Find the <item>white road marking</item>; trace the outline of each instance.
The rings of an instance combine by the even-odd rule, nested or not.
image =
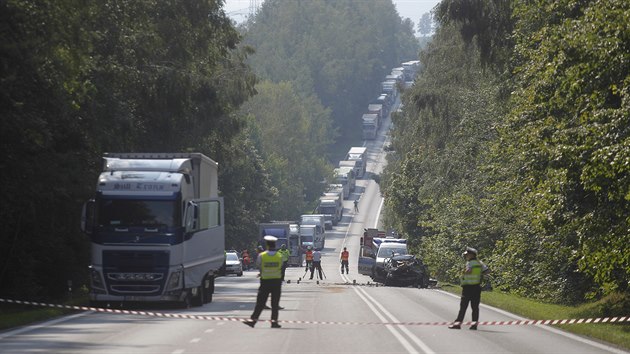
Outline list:
[[[537,327],[548,331],[553,333],[558,334],[563,336],[597,348],[609,351],[613,353],[622,354],[627,354],[628,352],[597,342],[573,334],[568,332],[563,331],[559,329],[545,325],[534,325]],[[493,307],[489,305],[484,304],[480,304],[481,307],[486,308],[499,313],[503,315],[514,319],[523,321],[527,319],[501,309]],[[441,290],[436,290],[437,292],[456,298],[460,299],[460,296]]]
[[[197,343],[201,341],[201,338],[192,338],[194,339],[190,340],[190,343]]]
[[[206,333],[211,333],[215,330],[213,329],[207,329],[203,332]]]
[[[385,325],[385,326],[403,346],[409,354],[414,354],[418,353],[412,345],[396,330],[395,326],[391,325]],[[373,306],[371,302],[366,299],[365,296],[358,291],[354,287],[353,289],[357,294],[368,306],[377,316],[382,322],[388,322],[386,318],[381,315]]]
[[[172,354],[181,354],[185,352],[185,350],[183,349],[179,349],[174,351],[173,350]]]
[[[360,291],[366,297],[364,298],[362,297],[367,304],[366,298],[368,298],[374,305],[378,307],[383,314],[389,317],[390,321],[400,323],[401,321],[396,318],[396,317],[386,310],[384,306],[369,295],[366,290],[358,287],[352,287],[358,295]],[[431,354],[435,354],[435,352],[430,348],[421,340],[417,336],[411,332],[406,327],[402,325],[398,325],[397,328],[408,336],[424,353]],[[371,309],[376,313],[373,306],[368,303]]]

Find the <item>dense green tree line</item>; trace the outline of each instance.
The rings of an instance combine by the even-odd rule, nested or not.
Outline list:
[[[630,5],[623,0],[526,2],[481,0],[477,1],[443,0],[433,13],[439,25],[433,40],[421,56],[426,68],[404,98],[406,112],[395,117],[393,151],[382,184],[386,197],[388,223],[403,230],[426,259],[438,277],[446,281],[456,281],[461,263],[461,250],[466,246],[476,246],[494,271],[494,286],[523,295],[559,302],[571,303],[616,292],[628,292],[630,275],[630,113],[629,105],[630,61]]]
[[[254,143],[241,131],[246,122],[233,112],[254,93],[255,77],[245,63],[249,50],[237,48],[241,37],[221,8],[222,1],[153,1],[149,0],[109,1],[10,1],[0,2],[0,117],[0,139],[2,143],[0,221],[3,226],[0,241],[0,289],[3,296],[36,297],[59,297],[66,291],[68,279],[77,287],[85,282],[89,253],[87,239],[78,231],[82,203],[90,197],[101,165],[100,157],[104,151],[166,152],[194,150],[203,152],[220,163],[220,188],[226,199],[228,235],[242,235],[243,229],[251,229],[266,212],[273,191]]]
[[[350,140],[360,140],[360,131],[356,129],[362,113],[370,100],[374,99],[380,92],[380,83],[393,67],[399,66],[401,62],[417,58],[418,42],[413,33],[413,24],[408,20],[402,21],[390,0],[353,1],[301,0],[294,1],[266,0],[256,15],[246,26],[246,43],[256,48],[256,54],[251,57],[252,66],[259,76],[273,82],[291,81],[295,90],[305,97],[315,96],[326,107],[330,109],[333,128],[338,131],[339,141],[345,141],[343,148],[350,146]]]

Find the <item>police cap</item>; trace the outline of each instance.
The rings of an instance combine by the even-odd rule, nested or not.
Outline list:
[[[270,235],[266,235],[265,237],[264,235],[264,240],[267,242],[275,243],[278,240],[277,237],[272,236]]]
[[[478,253],[476,249],[471,247],[467,247],[464,253],[463,254],[463,255],[472,254],[477,255]]]

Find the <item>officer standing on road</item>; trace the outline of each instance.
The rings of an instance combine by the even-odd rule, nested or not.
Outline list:
[[[260,315],[264,307],[268,297],[271,293],[271,328],[282,328],[278,323],[279,303],[281,295],[282,278],[282,255],[275,250],[276,246],[277,238],[273,236],[265,236],[264,238],[267,247],[267,251],[262,252],[257,259],[257,264],[260,270],[260,285],[258,291],[256,305],[250,319],[243,322],[245,324],[253,328],[257,322]]]
[[[319,279],[323,279],[321,264],[321,255],[320,251],[316,249],[313,253],[313,264],[311,268],[310,279],[313,279],[314,271],[316,269],[317,269],[319,277]]]
[[[343,250],[340,255],[341,267],[341,274],[344,274],[344,267],[345,269],[346,274],[349,274],[349,252],[348,252],[346,247],[344,247]]]
[[[467,262],[462,274],[461,282],[462,288],[462,294],[460,302],[460,309],[456,320],[447,328],[454,329],[461,329],[461,323],[463,322],[468,305],[470,302],[472,310],[472,318],[473,324],[470,328],[470,330],[477,330],[477,324],[479,317],[479,308],[481,293],[481,284],[483,274],[487,274],[489,271],[487,266],[477,259],[477,250],[468,246],[466,250],[463,254]]]
[[[281,254],[282,258],[282,281],[286,280],[285,279],[285,275],[286,269],[288,267],[288,263],[290,254],[290,252],[287,248],[286,244],[282,244],[281,248],[278,252]]]
[[[354,212],[357,213],[359,212],[358,205],[358,200],[354,200]]]

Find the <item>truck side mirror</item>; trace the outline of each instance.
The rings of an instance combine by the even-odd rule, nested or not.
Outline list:
[[[95,216],[94,209],[95,202],[93,198],[85,203],[82,208],[81,224],[80,226],[82,231],[88,235],[92,234],[93,229],[94,225],[94,220]]]

